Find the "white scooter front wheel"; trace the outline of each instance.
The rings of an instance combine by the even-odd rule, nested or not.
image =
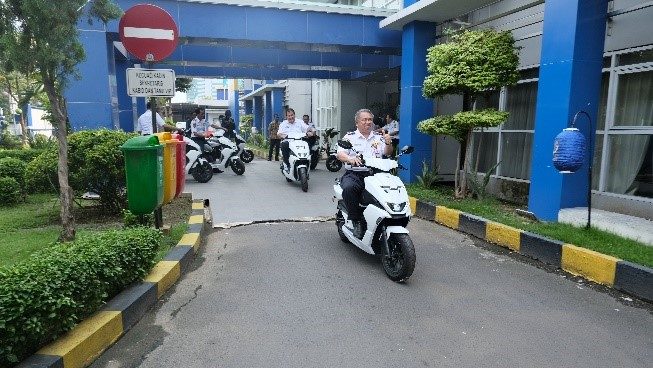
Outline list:
[[[415,251],[413,243],[408,233],[391,233],[387,240],[387,247],[388,251],[383,250],[382,259],[382,264],[385,272],[390,279],[396,282],[404,282],[411,276],[414,270],[416,259]],[[385,237],[387,235],[381,234]]]

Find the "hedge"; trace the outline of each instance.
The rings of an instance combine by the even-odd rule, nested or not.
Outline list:
[[[27,261],[0,269],[0,367],[11,366],[71,329],[78,323],[98,310],[101,306],[131,283],[141,280],[152,268],[162,237],[159,231],[142,227],[89,234],[71,243],[61,243],[37,253]]]
[[[44,151],[43,149],[0,149],[0,159],[8,157],[16,158],[26,163],[30,162]]]
[[[10,157],[5,158],[0,158],[0,177],[8,177],[13,178],[23,189],[25,185],[25,176],[26,168],[27,164],[21,160],[16,158]]]
[[[21,198],[21,188],[17,181],[10,177],[0,177],[0,207],[12,205],[18,203]]]

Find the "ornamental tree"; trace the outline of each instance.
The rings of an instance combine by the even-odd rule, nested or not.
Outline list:
[[[418,124],[418,130],[429,135],[449,135],[460,143],[455,174],[456,196],[465,197],[467,190],[466,173],[470,172],[469,165],[472,149],[472,134],[475,128],[495,127],[506,121],[509,113],[491,108],[476,110],[477,101],[504,86],[513,85],[519,80],[519,74],[517,70],[519,59],[512,35],[507,31],[501,32],[487,29],[485,30],[470,30],[448,33],[449,42],[432,46],[427,52],[427,62],[428,74],[423,83],[423,96],[430,98],[441,98],[447,95],[457,94],[463,96],[463,111],[452,115],[441,115],[422,121]],[[458,169],[463,148],[465,149],[462,179],[458,181]]]
[[[0,5],[0,65],[5,72],[15,71],[26,75],[34,71],[39,75],[50,104],[50,112],[54,125],[54,132],[58,142],[58,181],[60,189],[62,231],[60,240],[73,240],[75,235],[74,217],[72,211],[73,193],[68,180],[68,171],[67,112],[63,92],[70,77],[75,75],[76,65],[85,58],[84,50],[79,40],[77,25],[81,20],[86,20],[90,23],[97,20],[106,23],[121,16],[122,10],[111,0],[1,0]]]

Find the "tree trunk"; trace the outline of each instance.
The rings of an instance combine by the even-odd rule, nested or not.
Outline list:
[[[58,141],[58,179],[60,190],[60,196],[61,208],[60,213],[62,225],[62,231],[59,238],[60,241],[70,241],[75,239],[75,222],[73,214],[73,192],[69,184],[67,129],[67,122],[65,108],[59,95],[56,89],[54,79],[50,78],[47,72],[42,73],[44,86],[49,99],[54,120],[56,121],[55,134]]]
[[[27,128],[25,122],[25,115],[23,111],[22,113],[21,111],[20,118],[20,124],[22,133],[21,136],[21,141],[22,147],[26,147],[27,145],[27,135],[28,133]],[[22,106],[21,108],[20,106],[21,110],[22,111]]]
[[[461,157],[462,145],[463,144],[459,144],[459,147],[457,153],[456,164],[454,174],[454,197],[457,198],[461,198],[459,183],[460,160]]]
[[[465,154],[464,156],[463,171],[461,178],[461,195],[464,199],[467,195],[467,173],[469,169],[469,164],[471,160],[471,154],[473,151],[472,142],[472,138],[473,130],[469,129],[467,134]]]

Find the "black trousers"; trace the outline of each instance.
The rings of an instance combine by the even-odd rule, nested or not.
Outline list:
[[[340,184],[343,190],[342,197],[343,195],[343,201],[348,212],[349,219],[353,221],[363,221],[363,209],[359,205],[362,193],[364,189],[364,178],[369,175],[369,171],[357,171],[347,170],[341,179]]]
[[[275,160],[278,161],[279,159],[279,152],[281,139],[270,139],[269,152],[268,156],[268,160],[271,160],[273,151],[274,149],[275,155]]]
[[[283,162],[287,165],[289,165],[289,156],[290,154],[289,141],[285,140],[283,141],[281,141],[280,146],[282,154],[283,160]]]

